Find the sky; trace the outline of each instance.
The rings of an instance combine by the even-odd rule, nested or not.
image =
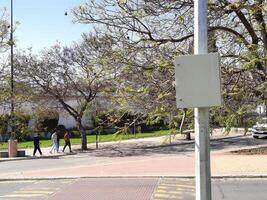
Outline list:
[[[13,9],[14,25],[16,21],[19,22],[14,33],[14,37],[16,41],[16,49],[25,49],[31,47],[34,52],[37,52],[43,49],[54,45],[57,41],[64,45],[70,45],[74,41],[78,41],[81,37],[81,33],[85,32],[89,32],[89,25],[81,24],[75,24],[71,21],[73,20],[70,11],[72,7],[78,6],[87,1],[85,0],[13,0]],[[0,8],[5,7],[10,16],[10,4],[11,0],[0,0]],[[68,16],[63,15],[67,10]]]

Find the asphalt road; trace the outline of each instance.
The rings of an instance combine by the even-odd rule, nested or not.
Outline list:
[[[37,180],[13,181],[6,181],[0,182],[0,199],[7,200],[62,200],[124,200],[195,200],[194,179],[176,178],[136,178],[100,178],[78,179]],[[250,200],[252,199],[267,200],[266,192],[267,184],[267,179],[216,179],[212,180],[212,199],[217,200]]]

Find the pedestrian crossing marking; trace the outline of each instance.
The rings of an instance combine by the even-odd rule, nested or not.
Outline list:
[[[40,191],[32,190],[34,191],[26,190],[24,191],[16,191],[13,193],[20,194],[25,194],[23,193],[30,194],[52,194],[55,192],[53,191]]]
[[[161,181],[168,182],[174,182],[172,181],[177,182],[177,179],[180,179],[178,177],[176,180],[176,178],[165,178]],[[193,179],[189,180],[191,179],[186,179],[184,180],[180,180],[179,183],[192,183]]]
[[[162,182],[161,185],[165,185],[170,186],[170,185],[180,187],[195,188],[195,186],[190,184],[191,185],[187,184],[181,184],[172,182],[171,184],[171,182],[167,183]]]
[[[158,197],[169,198],[167,199],[172,198],[180,198],[178,199],[182,198],[176,195],[170,194],[165,193],[167,194],[162,194],[158,193],[154,195],[156,196],[154,197]]]
[[[26,189],[22,189],[18,191],[14,191],[13,193],[1,196],[0,197],[1,198],[26,198],[37,197],[48,196],[53,194],[57,191],[55,190],[50,191],[46,190],[37,190],[33,188],[30,189],[28,188]]]
[[[24,192],[25,191],[27,190],[28,191],[32,191],[41,190],[39,191],[44,190],[60,190],[60,188],[59,187],[55,188],[49,187],[34,187],[36,188],[32,187],[34,188],[23,188]]]
[[[156,193],[161,193],[174,194],[180,194],[183,192],[181,191],[174,190],[174,191],[161,190],[160,189],[156,191],[158,192]]]
[[[162,183],[161,186],[172,187],[180,187],[185,188],[194,189],[195,187],[191,185],[177,184],[166,183]]]
[[[27,186],[29,187],[22,188],[9,194],[7,194],[0,196],[0,199],[6,200],[11,199],[16,199],[20,200],[22,199],[39,198],[48,197],[52,195],[61,189],[62,187],[55,187],[51,186],[53,185],[51,180],[51,185],[49,181],[42,180],[40,181],[35,181],[29,182],[33,184],[32,185],[31,187]],[[57,181],[57,186],[59,185],[62,186],[67,185],[73,183],[73,180],[69,181],[67,180]],[[42,183],[48,183],[49,185],[48,187],[44,187],[40,184],[44,184]]]
[[[0,184],[6,184],[15,183],[13,184],[22,183],[32,183],[36,181],[26,180],[15,180],[17,181],[12,180],[10,181],[4,181],[0,182]]]
[[[47,196],[47,194],[7,194],[9,195],[0,196],[0,198],[7,198],[14,197],[18,198],[23,197],[34,197]]]
[[[194,182],[190,179],[170,178],[161,178],[159,181],[157,188],[156,188],[152,197],[153,200],[178,200],[186,198],[184,197],[190,198],[195,196],[195,191]]]
[[[190,188],[177,187],[173,186],[162,186],[160,185],[159,184],[158,189],[165,189],[166,190],[167,188],[168,191],[174,189],[180,191],[195,192],[195,190]]]

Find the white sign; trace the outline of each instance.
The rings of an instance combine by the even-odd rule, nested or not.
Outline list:
[[[180,56],[175,59],[175,71],[176,93],[176,100],[178,108],[189,108],[204,107],[219,106],[222,104],[221,95],[220,69],[219,62],[219,57],[218,53],[211,53],[211,54]]]

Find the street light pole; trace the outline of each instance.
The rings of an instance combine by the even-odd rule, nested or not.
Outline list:
[[[11,73],[10,80],[10,86],[11,106],[10,121],[11,135],[10,139],[8,141],[8,151],[9,157],[16,157],[17,155],[17,141],[15,137],[14,128],[14,56],[13,52],[14,46],[13,31],[13,0],[9,0],[11,1],[11,22],[10,26],[11,30],[10,35],[10,40],[9,42],[11,47],[10,64],[11,65],[10,72]]]
[[[11,61],[10,59],[11,64],[10,73],[11,73],[10,80],[11,98],[11,130],[11,134],[13,134],[14,130],[14,98],[14,51],[13,53],[14,49],[13,30],[13,0],[11,0],[11,28],[10,37],[11,55]]]
[[[211,185],[210,162],[210,149],[209,126],[209,107],[202,107],[194,109],[195,121],[195,156],[196,154],[195,163],[195,171],[196,193],[196,200],[211,200]],[[207,54],[208,50],[207,39],[208,36],[207,31],[207,0],[195,0],[194,5],[194,54]]]

